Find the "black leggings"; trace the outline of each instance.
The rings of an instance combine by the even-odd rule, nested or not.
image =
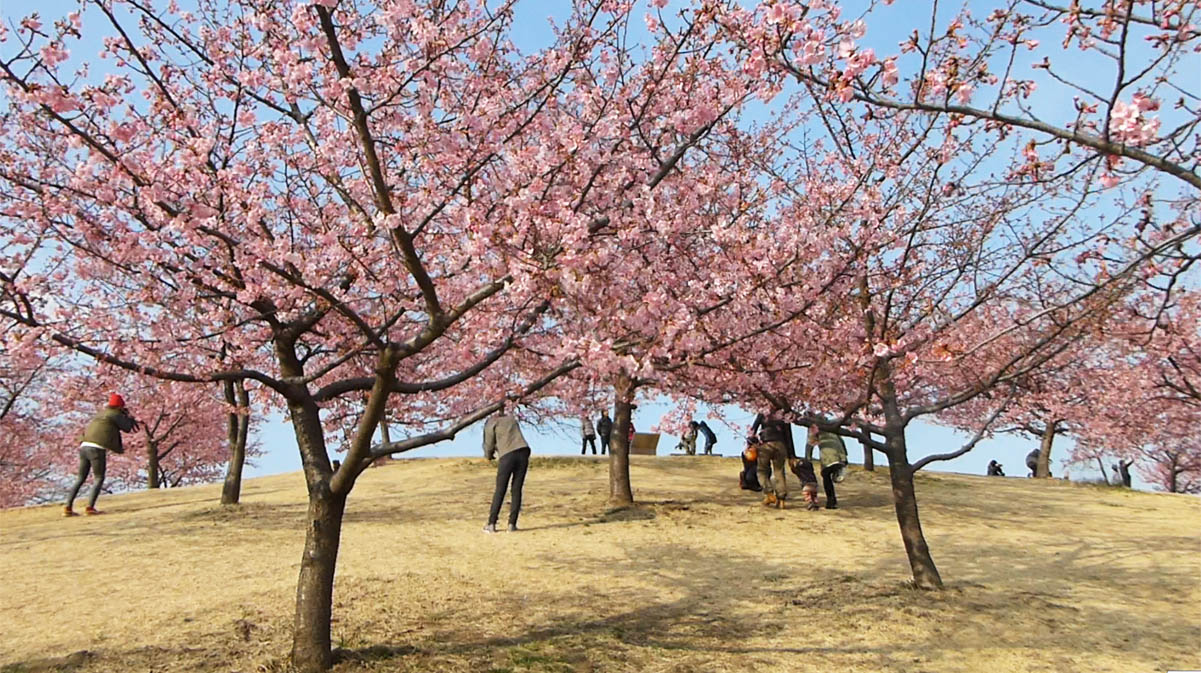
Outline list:
[[[93,483],[88,504],[89,507],[94,507],[103,484],[106,471],[106,450],[86,446],[79,449],[79,464],[77,478],[67,501],[67,507],[71,507],[90,471],[93,476]]]
[[[826,506],[832,506],[837,504],[837,498],[835,492],[833,477],[833,473],[837,469],[838,465],[830,465],[821,467],[820,475],[822,479],[824,491],[826,495]]]
[[[515,526],[521,509],[523,484],[528,468],[531,453],[529,448],[523,448],[503,455],[498,461],[496,483],[488,520],[488,524],[496,524],[511,478],[512,486],[509,520],[509,525]]]
[[[584,455],[588,446],[591,445],[593,456],[597,453],[595,438],[592,436],[586,436],[582,439],[581,450],[581,455]]]
[[[602,434],[600,436],[601,452],[600,450],[601,455],[605,455],[608,451],[610,440],[609,436]]]

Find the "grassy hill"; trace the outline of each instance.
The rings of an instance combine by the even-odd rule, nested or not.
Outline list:
[[[352,496],[344,528],[334,606],[334,641],[346,650],[337,671],[908,671],[1147,671],[1201,668],[1201,499],[1045,482],[938,474],[919,475],[918,490],[926,533],[948,590],[929,594],[907,588],[908,570],[890,501],[886,474],[853,471],[842,486],[839,511],[768,510],[736,485],[737,459],[635,458],[631,473],[639,508],[605,514],[606,464],[594,459],[534,459],[527,483],[521,533],[481,534],[494,476],[493,466],[471,459],[409,460],[366,471]],[[0,671],[284,671],[305,515],[303,478],[289,474],[247,481],[241,507],[220,508],[218,485],[102,498],[103,517],[63,519],[57,506],[0,512]]]

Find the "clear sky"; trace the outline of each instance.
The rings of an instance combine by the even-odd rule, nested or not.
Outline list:
[[[1037,440],[1026,437],[1003,435],[982,442],[971,452],[953,461],[934,464],[927,469],[983,474],[989,460],[999,460],[1011,476],[1025,476],[1024,455],[1037,445]],[[249,471],[249,475],[261,475],[300,470],[300,461],[290,426],[279,417],[273,417],[261,426],[260,441],[266,452]],[[513,38],[522,49],[534,49],[548,44],[553,37],[547,17],[563,18],[570,8],[568,0],[525,0],[518,4],[517,25]],[[911,427],[908,438],[912,458],[956,449],[967,440],[967,436],[942,427],[916,421]],[[527,427],[526,432],[536,454],[573,454],[579,451],[579,428],[572,424],[556,427]],[[14,23],[24,16],[37,11],[48,22],[77,8],[75,0],[0,0],[0,16],[6,22]],[[726,408],[719,415],[730,423],[710,420],[710,424],[718,435],[718,452],[736,456],[742,445],[741,439],[753,416],[752,411]],[[481,454],[481,426],[477,425],[460,434],[455,440],[417,450],[408,455],[419,457],[474,456]],[[897,45],[915,25],[911,17],[907,20],[869,24],[869,39],[880,55],[895,53]],[[641,430],[651,429],[668,410],[668,401],[659,399],[642,403],[634,416],[635,427]],[[1070,439],[1058,438],[1053,455],[1062,458],[1070,448]],[[666,436],[659,442],[660,455],[669,452],[679,438]],[[94,61],[93,76],[100,76],[106,62],[90,59],[97,49],[90,54],[76,54]],[[1099,476],[1094,468],[1075,468],[1072,477]],[[856,442],[849,442],[852,462],[861,462],[861,452]],[[1063,472],[1063,462],[1055,460],[1052,467],[1053,475]],[[913,8],[896,8],[899,17]],[[851,1],[843,6],[856,6],[862,3]],[[698,413],[703,418],[708,410],[702,408]],[[877,463],[883,463],[883,455],[877,454]],[[927,3],[921,3],[923,15]],[[852,15],[850,7],[843,14]],[[88,18],[85,13],[85,36]]]

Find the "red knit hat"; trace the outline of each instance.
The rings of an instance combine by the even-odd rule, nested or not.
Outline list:
[[[125,402],[123,398],[120,394],[115,393],[111,393],[108,402],[108,407],[115,408],[125,408]]]

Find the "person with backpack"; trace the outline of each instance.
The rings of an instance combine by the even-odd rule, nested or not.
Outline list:
[[[613,426],[613,422],[606,411],[601,411],[601,417],[596,424],[596,430],[599,436],[601,449],[600,454],[605,456],[609,447]]]
[[[487,523],[483,529],[485,533],[497,533],[496,526],[506,491],[511,483],[511,495],[508,532],[516,532],[518,518],[521,509],[523,486],[529,464],[531,452],[515,418],[507,413],[503,403],[496,413],[485,423],[483,435],[483,448],[485,456],[488,460],[498,459],[496,482]]]
[[[64,506],[64,517],[78,516],[73,509],[73,504],[90,471],[93,477],[93,483],[85,513],[89,515],[102,514],[94,508],[105,479],[108,450],[121,455],[124,451],[121,433],[136,431],[141,425],[127,410],[122,396],[112,392],[105,408],[95,415],[84,430],[79,449],[79,465],[77,477]]]
[[[834,484],[841,481],[848,462],[847,450],[841,436],[833,432],[820,430],[815,424],[811,429],[808,440],[818,448],[821,467],[820,473],[823,487],[826,495],[825,509],[838,509],[837,498]]]

